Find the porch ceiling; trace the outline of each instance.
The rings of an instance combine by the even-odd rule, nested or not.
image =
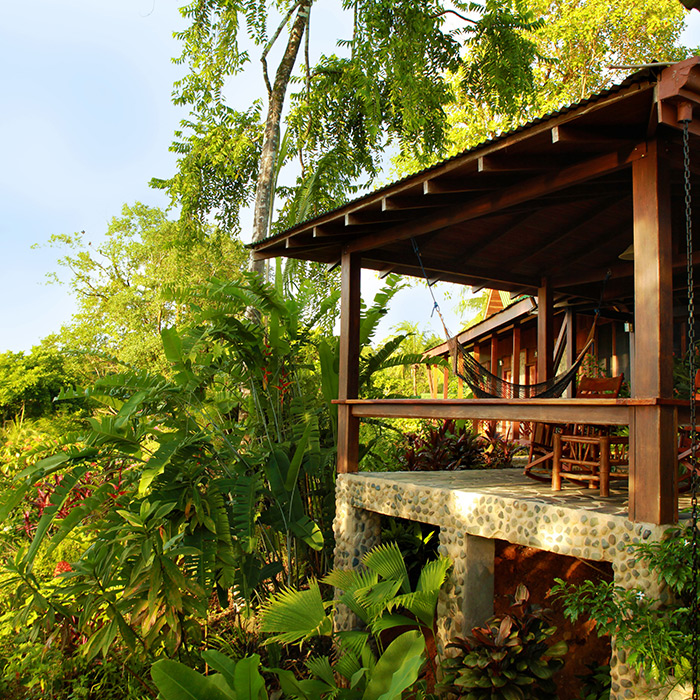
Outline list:
[[[362,266],[384,273],[421,276],[421,268],[410,239],[416,239],[429,279],[521,292],[533,292],[547,276],[559,294],[597,299],[606,270],[613,272],[605,292],[608,298],[623,300],[633,295],[633,263],[620,260],[619,256],[633,241],[631,164],[647,154],[647,138],[664,135],[672,196],[674,250],[678,254],[678,287],[682,287],[684,237],[681,138],[679,130],[658,122],[674,123],[659,106],[659,95],[670,94],[674,100],[682,91],[670,69],[690,64],[686,74],[696,69],[697,59],[660,71],[645,71],[603,94],[529,125],[252,246],[257,258],[283,256],[336,264],[343,251],[361,254]],[[694,187],[700,186],[700,136],[691,138]],[[691,131],[700,133],[694,122]]]

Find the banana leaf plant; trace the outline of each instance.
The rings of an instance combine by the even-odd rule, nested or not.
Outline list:
[[[0,522],[20,525],[24,500],[44,484],[51,484],[51,497],[31,530],[31,539],[15,560],[5,578],[6,586],[21,580],[25,603],[18,600],[19,622],[24,607],[32,607],[34,624],[41,628],[45,598],[72,622],[88,639],[82,648],[90,655],[105,654],[119,641],[137,655],[175,654],[183,645],[196,642],[213,593],[225,602],[229,591],[251,603],[287,567],[287,581],[300,546],[314,551],[323,545],[320,529],[312,520],[304,492],[310,474],[328,470],[329,460],[319,433],[319,406],[299,391],[303,354],[314,330],[293,316],[294,310],[254,276],[242,283],[211,282],[195,325],[182,330],[164,329],[161,340],[172,370],[166,375],[127,367],[121,373],[100,378],[91,388],[63,391],[62,398],[88,397],[102,405],[84,432],[66,435],[53,454],[22,471],[0,500]],[[82,556],[54,581],[32,579],[36,556],[48,556],[68,537],[86,542]],[[270,321],[267,325],[251,322],[244,314],[253,305]],[[89,494],[76,502],[74,495],[92,475]]]

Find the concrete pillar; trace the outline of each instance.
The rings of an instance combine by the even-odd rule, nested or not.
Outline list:
[[[469,634],[472,628],[482,624],[493,615],[494,589],[494,540],[476,536],[467,535],[461,530],[442,527],[440,531],[439,542],[439,554],[449,557],[454,564],[446,583],[441,590],[437,608],[437,636],[436,641],[438,656],[442,658],[451,653],[446,647],[447,643],[455,637]]]

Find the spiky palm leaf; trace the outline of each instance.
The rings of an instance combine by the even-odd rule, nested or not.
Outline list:
[[[401,581],[401,588],[402,592],[406,593],[410,592],[410,584],[407,569],[401,552],[397,544],[394,542],[387,544],[382,544],[374,548],[365,554],[362,559],[363,564],[384,579],[394,579]]]
[[[277,641],[286,644],[301,642],[315,636],[329,635],[333,627],[331,618],[326,612],[326,606],[323,601],[317,581],[312,580],[308,589],[299,591],[291,589],[286,589],[270,598],[262,607],[259,620],[260,631],[273,635],[269,638],[268,643]]]

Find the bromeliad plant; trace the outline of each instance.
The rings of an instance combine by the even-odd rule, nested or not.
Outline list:
[[[483,626],[474,628],[470,637],[458,639],[447,646],[457,650],[457,654],[443,662],[444,677],[441,686],[442,692],[448,692],[466,700],[556,700],[558,696],[552,677],[563,665],[562,656],[567,652],[567,645],[562,641],[552,644],[548,642],[557,629],[548,625],[545,610],[529,603],[529,592],[522,583],[517,589],[510,614],[494,617]]]

